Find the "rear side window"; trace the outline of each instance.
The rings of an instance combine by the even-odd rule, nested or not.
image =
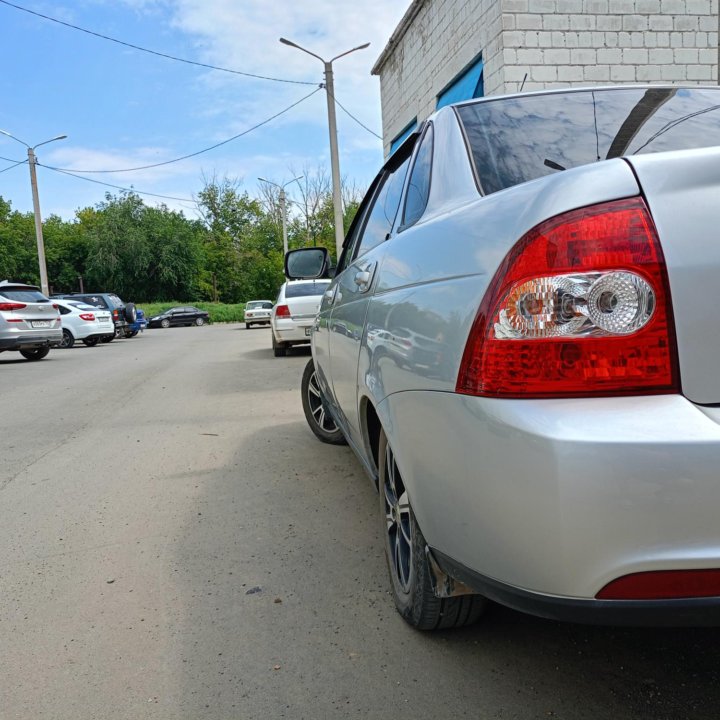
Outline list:
[[[606,159],[631,155],[706,147],[720,145],[720,91],[712,89],[659,88],[628,88],[533,95],[487,101],[456,107],[468,140],[478,180],[484,193],[488,194],[553,173]]]
[[[0,294],[7,299],[19,302],[46,303],[51,301],[40,292],[30,289],[17,288],[15,289],[1,289]]]
[[[399,206],[403,187],[409,163],[409,157],[392,173],[385,178],[368,217],[355,257],[359,257],[378,245],[385,240],[392,229]]]
[[[426,208],[429,196],[431,178],[433,145],[433,126],[429,125],[424,135],[411,172],[406,197],[403,219],[403,227],[408,227],[416,223],[422,215]]]
[[[325,290],[329,287],[331,281],[323,281],[325,282],[306,283],[295,285],[287,285],[285,291],[285,299],[309,296],[318,296],[323,294]]]
[[[96,308],[107,309],[108,305],[103,297],[97,296],[83,296],[79,299],[81,299],[83,303],[90,305]]]

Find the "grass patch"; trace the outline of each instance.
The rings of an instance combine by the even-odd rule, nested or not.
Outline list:
[[[137,303],[137,306],[143,310],[147,319],[173,307],[192,306],[205,310],[209,313],[211,322],[244,322],[244,303],[236,304],[231,304],[207,302],[190,302],[186,303],[170,301],[161,303]]]

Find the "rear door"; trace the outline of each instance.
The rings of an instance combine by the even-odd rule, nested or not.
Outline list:
[[[385,251],[384,242],[390,238],[399,206],[409,161],[409,150],[403,160],[400,156],[386,166],[376,187],[373,199],[365,212],[361,226],[352,247],[348,249],[349,260],[337,279],[330,315],[328,339],[331,374],[335,399],[346,431],[359,446],[361,439],[361,434],[358,409],[358,364],[366,316],[376,271]]]

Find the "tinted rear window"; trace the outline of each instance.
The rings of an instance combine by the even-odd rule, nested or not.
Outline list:
[[[479,181],[486,194],[566,169],[619,156],[706,147],[720,145],[720,91],[709,89],[651,88],[647,89],[612,89],[528,96],[487,101],[457,108],[466,132]]]
[[[308,296],[318,296],[323,294],[325,290],[329,287],[330,281],[321,282],[306,283],[295,285],[287,285],[285,291],[285,298],[294,298]]]
[[[20,302],[44,303],[51,302],[40,291],[29,289],[16,288],[18,289],[0,289],[0,295],[10,300]]]

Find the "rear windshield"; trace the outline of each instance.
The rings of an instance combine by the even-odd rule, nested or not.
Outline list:
[[[37,290],[17,288],[18,289],[0,289],[0,295],[10,300],[21,302],[46,303],[50,302],[50,300]]]
[[[614,157],[720,145],[720,91],[712,89],[651,88],[647,89],[604,89],[509,98],[461,106],[457,108],[467,136],[477,175],[483,191],[487,194],[556,172]]]
[[[308,296],[318,296],[323,294],[325,290],[329,287],[331,281],[318,281],[318,282],[287,285],[285,291],[285,298],[294,298]]]
[[[265,309],[272,309],[272,303],[268,301],[253,301],[246,304],[246,310]]]

